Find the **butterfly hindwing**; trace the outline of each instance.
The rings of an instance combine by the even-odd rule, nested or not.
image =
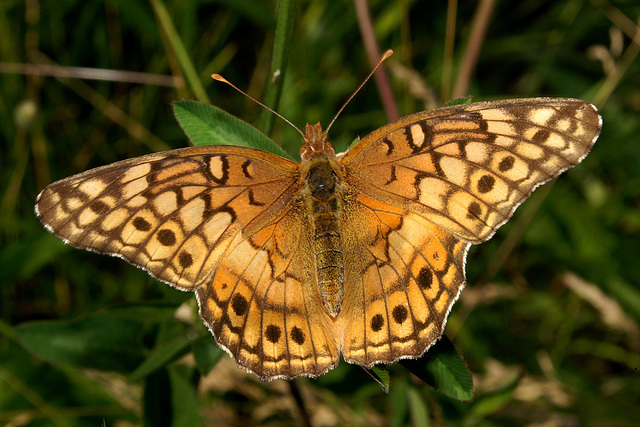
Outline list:
[[[355,206],[350,209],[351,216],[342,223],[349,253],[345,253],[348,286],[345,293],[340,322],[345,360],[369,367],[377,363],[393,363],[402,358],[421,356],[442,334],[449,311],[464,286],[464,262],[469,244],[461,241],[419,216],[371,199],[363,195],[359,195]]]
[[[312,237],[310,230],[309,218],[299,200],[294,200],[284,213],[267,226],[249,237],[238,236],[221,260],[211,281],[212,285],[207,285],[197,290],[201,316],[216,338],[219,344],[229,352],[240,365],[263,379],[290,378],[301,375],[316,377],[335,366],[340,359],[335,325],[322,304],[315,274]]]

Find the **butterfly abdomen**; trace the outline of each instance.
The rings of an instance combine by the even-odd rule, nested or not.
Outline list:
[[[309,204],[312,220],[317,282],[324,305],[330,314],[335,317],[339,312],[342,300],[344,283],[344,268],[340,229],[340,199],[338,193],[339,183],[328,160],[321,160],[309,168],[306,182],[309,190]]]

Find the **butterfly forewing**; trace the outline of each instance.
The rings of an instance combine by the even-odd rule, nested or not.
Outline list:
[[[500,225],[509,219],[519,204],[539,185],[556,177],[565,170],[579,163],[588,153],[600,133],[601,119],[595,107],[581,100],[557,98],[537,98],[476,103],[417,113],[385,126],[362,139],[342,160],[348,180],[362,192],[374,198],[413,211],[466,241],[476,243],[489,239]]]
[[[44,189],[37,199],[36,212],[42,223],[59,237],[73,246],[118,256],[146,270],[155,277],[181,289],[189,290],[197,288],[207,281],[225,251],[241,231],[247,234],[260,230],[278,214],[297,190],[297,164],[275,155],[241,147],[212,146],[188,148],[148,155],[91,170],[54,183]]]

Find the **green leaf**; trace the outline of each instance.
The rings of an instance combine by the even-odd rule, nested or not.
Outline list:
[[[389,394],[390,384],[390,377],[388,367],[385,365],[376,365],[369,369],[364,370],[378,383],[385,393]]]
[[[360,141],[360,137],[356,137],[350,144],[347,151],[352,148]]]
[[[148,358],[130,375],[129,380],[130,382],[134,382],[165,366],[170,361],[182,356],[187,353],[192,343],[196,341],[199,337],[179,336],[179,337],[163,343],[157,347],[150,353]]]
[[[179,427],[183,426],[187,427],[203,425],[199,414],[198,405],[195,391],[191,385],[187,382],[184,376],[179,375],[175,369],[169,369],[169,376],[171,383],[171,404],[173,408],[173,415],[171,425],[173,427]]]
[[[406,388],[409,410],[412,422],[412,426],[417,427],[428,427],[430,424],[429,412],[424,398],[416,388],[412,386]]]
[[[247,123],[231,115],[220,109],[210,105],[188,100],[173,102],[174,113],[183,130],[195,146],[210,145],[231,145],[248,147],[267,151],[289,159],[292,157],[265,135]]]
[[[461,400],[470,400],[473,395],[473,386],[471,374],[462,358],[457,352],[449,339],[443,335],[439,341],[431,347],[422,358],[415,360],[406,359],[400,361],[400,364],[438,391],[453,398]]]
[[[144,385],[144,411],[145,425],[163,427],[196,426],[203,425],[199,414],[195,391],[191,385],[185,380],[184,373],[174,368],[164,368],[156,371],[147,376]]]
[[[394,388],[390,390],[389,397],[389,405],[392,409],[390,427],[402,427],[407,425],[408,411],[409,411],[408,404],[408,393],[407,391],[409,376],[397,376],[397,380],[394,380]]]
[[[472,97],[470,96],[465,96],[467,97],[462,97],[453,99],[446,102],[442,107],[447,107],[461,105],[466,105],[471,103],[472,101]]]
[[[27,350],[49,362],[71,365],[101,370],[111,370],[123,373],[131,372],[144,359],[144,350],[139,338],[143,327],[141,323],[112,316],[96,315],[70,321],[57,322],[45,321],[29,323],[16,328],[16,333],[21,343]]]
[[[208,374],[218,362],[224,354],[223,350],[215,344],[215,340],[210,336],[206,336],[193,343],[193,354],[195,359],[196,365],[201,373],[204,375]]]

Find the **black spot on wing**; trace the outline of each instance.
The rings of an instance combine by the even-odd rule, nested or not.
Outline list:
[[[301,345],[305,342],[306,338],[304,333],[301,329],[296,326],[295,326],[291,329],[290,336],[291,338],[296,344]]]
[[[173,246],[176,242],[176,238],[175,234],[172,230],[166,229],[160,229],[157,235],[157,238],[160,243],[165,246]]]
[[[406,307],[402,305],[397,305],[392,311],[392,315],[396,323],[401,324],[405,322],[407,320],[408,316],[408,311]]]
[[[478,202],[474,201],[469,204],[467,218],[472,219],[478,219],[482,213],[482,209]]]
[[[185,251],[184,251],[180,253],[179,258],[179,263],[182,268],[187,268],[193,264],[193,258],[191,254]]]
[[[271,324],[266,327],[265,332],[265,336],[268,341],[274,344],[278,342],[280,338],[282,333],[281,328],[276,325]]]
[[[245,297],[239,294],[234,294],[231,303],[231,307],[236,315],[243,316],[248,310],[248,303]]]
[[[421,289],[427,289],[431,287],[433,282],[433,273],[429,268],[425,267],[420,270],[420,271],[417,278],[417,282]]]
[[[501,172],[505,172],[508,171],[513,168],[515,161],[514,157],[510,155],[502,159],[499,164],[498,167]]]
[[[99,215],[104,214],[108,211],[108,205],[105,203],[99,200],[94,200],[89,206],[91,210],[95,213]]]
[[[371,319],[370,325],[372,330],[376,332],[380,331],[383,328],[384,324],[384,317],[380,314],[375,314]]]
[[[495,184],[495,179],[493,176],[489,175],[484,175],[478,180],[477,185],[478,191],[481,193],[486,193],[490,192],[493,188]]]
[[[151,225],[148,221],[143,218],[138,216],[133,219],[133,225],[137,230],[142,231],[148,231],[151,229]]]

